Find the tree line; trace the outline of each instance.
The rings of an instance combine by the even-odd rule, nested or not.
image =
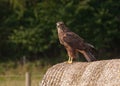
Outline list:
[[[21,58],[22,56],[26,56],[33,60],[34,59],[45,58],[49,57],[52,58],[59,59],[66,56],[66,53],[64,49],[59,43],[59,41],[57,35],[56,22],[60,21],[64,21],[67,26],[74,32],[78,34],[90,43],[94,45],[98,50],[98,51],[104,53],[101,55],[113,56],[117,55],[118,57],[119,55],[120,46],[119,48],[120,40],[120,10],[119,12],[120,6],[120,1],[114,0],[0,0],[0,40],[1,38],[0,45],[0,55],[1,61],[11,60],[12,59],[16,60]],[[115,52],[115,55],[114,53],[110,52]],[[107,57],[103,58],[106,59]]]

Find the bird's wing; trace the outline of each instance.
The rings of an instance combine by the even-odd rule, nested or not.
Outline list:
[[[77,49],[80,45],[83,45],[84,41],[84,39],[83,39],[76,34],[72,32],[67,32],[63,37],[63,41],[66,42],[69,46],[74,47],[76,46]]]

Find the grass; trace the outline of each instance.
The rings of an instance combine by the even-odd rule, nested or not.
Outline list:
[[[0,76],[0,86],[25,86],[25,75],[3,75],[5,76]],[[38,74],[40,75],[34,75],[36,74],[33,75],[32,73],[31,80],[31,86],[38,86],[43,76],[43,75]]]
[[[46,71],[51,65],[40,61],[31,62],[27,62],[27,63],[23,65],[23,63],[21,66],[21,64],[17,62],[17,63],[10,61],[11,62],[4,63],[0,63],[0,86],[25,86],[25,74],[28,70],[31,74],[31,86],[38,86],[43,76]]]

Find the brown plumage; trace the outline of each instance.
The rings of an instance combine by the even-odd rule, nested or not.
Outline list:
[[[68,62],[68,63],[72,63],[72,60],[77,57],[77,53],[79,52],[82,53],[87,60],[89,62],[97,60],[96,59],[94,56],[94,54],[96,51],[93,45],[90,44],[85,42],[84,39],[83,39],[79,36],[73,32],[72,32],[67,28],[63,22],[58,22],[56,23],[57,27],[59,40],[62,45],[64,45],[64,46],[66,49],[69,57]]]

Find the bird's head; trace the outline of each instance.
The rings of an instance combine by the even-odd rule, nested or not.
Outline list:
[[[66,32],[70,31],[66,26],[64,23],[65,22],[58,22],[56,23],[58,31],[61,31]]]
[[[64,22],[57,22],[56,25],[57,25],[57,29],[59,29],[63,30],[65,26]]]

